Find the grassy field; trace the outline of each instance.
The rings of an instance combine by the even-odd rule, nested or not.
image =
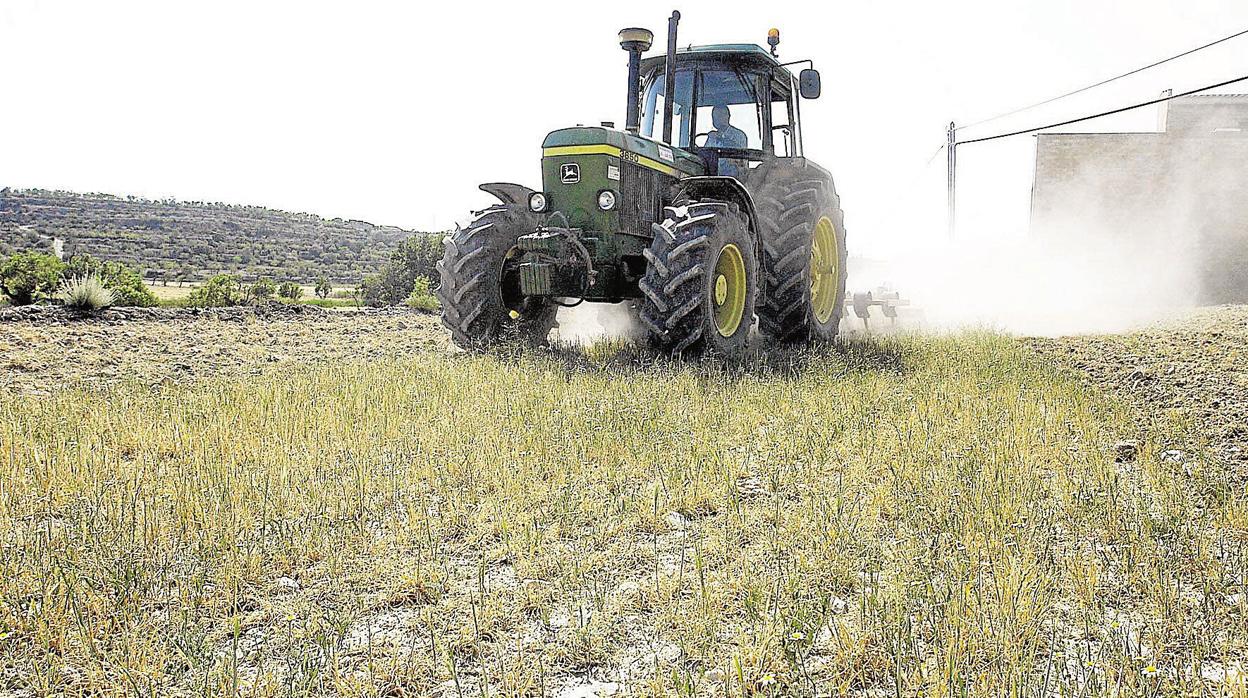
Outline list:
[[[1242,479],[1209,457],[1192,424],[1162,420],[1144,434],[1130,408],[1004,337],[970,334],[857,342],[805,353],[773,355],[747,370],[665,362],[614,347],[500,357],[428,353],[390,361],[346,362],[162,386],[137,384],[0,399],[0,694],[513,696],[609,694],[938,696],[1247,695],[1241,664],[1248,646],[1244,580],[1248,508]]]

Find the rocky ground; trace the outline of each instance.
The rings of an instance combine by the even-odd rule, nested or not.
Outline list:
[[[331,311],[311,306],[274,306],[270,308],[155,309],[115,309],[88,316],[53,307],[0,308],[0,390],[25,394],[39,394],[73,384],[104,384],[133,380],[149,384],[176,383],[205,377],[257,373],[269,366],[327,361],[373,360],[447,348],[447,343],[436,315],[404,309],[364,310],[356,312]]]
[[[1126,335],[1065,337],[1053,339],[1034,338],[1026,340],[1037,352],[1084,372],[1091,382],[1126,397],[1142,409],[1142,419],[1164,414],[1195,420],[1206,434],[1213,452],[1229,462],[1248,469],[1248,306],[1223,306],[1198,310],[1180,320],[1171,321]]]

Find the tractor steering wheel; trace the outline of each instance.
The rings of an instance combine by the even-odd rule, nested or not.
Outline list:
[[[710,132],[695,134],[693,141],[696,147],[705,147],[705,140],[700,145],[697,141],[698,138],[709,138]]]

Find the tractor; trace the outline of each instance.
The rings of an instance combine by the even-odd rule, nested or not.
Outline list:
[[[752,44],[720,44],[676,49],[679,11],[669,18],[666,54],[642,58],[653,42],[652,31],[630,27],[619,32],[620,45],[628,54],[627,107],[622,131],[609,122],[549,132],[542,145],[541,190],[504,182],[479,185],[500,201],[445,238],[445,253],[439,264],[442,319],[459,347],[480,347],[510,336],[543,342],[554,325],[557,309],[585,302],[631,302],[651,346],[670,354],[709,352],[727,358],[743,354],[756,328],[770,342],[800,342],[834,338],[845,306],[846,241],[843,214],[831,175],[803,155],[800,102],[820,97],[820,77],[810,60],[782,63],[778,59],[779,30],[768,31],[769,50]],[[789,67],[807,64],[796,76]]]

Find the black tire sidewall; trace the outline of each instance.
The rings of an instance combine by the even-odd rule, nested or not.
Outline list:
[[[728,356],[736,356],[747,350],[755,316],[755,303],[758,296],[759,266],[754,241],[747,226],[727,210],[719,211],[714,220],[714,229],[709,238],[704,260],[705,270],[703,277],[703,338],[707,349],[717,354]],[[729,338],[721,335],[715,325],[714,309],[715,266],[723,249],[734,243],[740,251],[745,266],[746,282],[745,305],[740,325]]]

